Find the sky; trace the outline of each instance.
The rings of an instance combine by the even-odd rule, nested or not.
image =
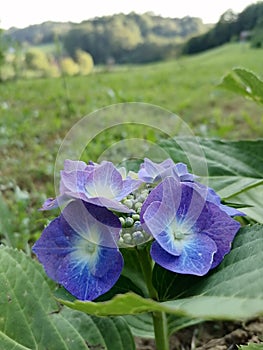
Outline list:
[[[91,18],[118,13],[129,13],[133,11],[140,14],[150,11],[158,15],[175,18],[176,17],[181,18],[188,15],[194,17],[198,17],[203,19],[204,23],[216,23],[224,12],[230,8],[238,13],[251,4],[257,2],[250,0],[132,0],[94,0],[75,0],[71,1],[63,0],[3,0],[1,5],[0,14],[0,28],[5,29],[12,27],[24,28],[30,25],[42,23],[46,21],[70,22],[80,22]]]

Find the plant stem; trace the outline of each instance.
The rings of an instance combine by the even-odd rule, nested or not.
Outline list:
[[[152,315],[154,328],[156,347],[157,350],[169,350],[169,340],[167,327],[167,323],[166,314],[163,312],[153,312]],[[138,256],[142,270],[149,294],[150,299],[158,300],[158,294],[152,283],[153,262],[150,256],[149,251],[149,247],[145,247],[142,249],[137,249]]]
[[[167,327],[167,323],[166,314],[163,312],[154,312],[152,313],[154,328],[156,346],[157,350],[169,350],[169,340]]]

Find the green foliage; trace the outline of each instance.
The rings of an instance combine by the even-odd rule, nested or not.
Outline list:
[[[140,313],[135,315],[129,315],[123,316],[130,328],[133,335],[138,337],[147,338],[154,338],[154,329],[152,315],[149,313]],[[189,327],[197,324],[203,321],[202,320],[189,318],[190,317],[179,317],[173,314],[167,314],[168,332],[168,336],[180,330],[181,329]]]
[[[62,58],[60,62],[62,72],[66,75],[71,76],[78,74],[79,70],[79,68],[77,64],[69,57],[64,57],[66,58]]]
[[[45,45],[53,43],[55,38],[59,36],[63,42],[66,49],[73,59],[75,56],[75,52],[79,49],[90,53],[96,63],[105,63],[112,61],[119,63],[127,63],[150,62],[176,56],[178,52],[179,44],[194,35],[205,32],[210,27],[206,25],[198,18],[185,17],[181,19],[175,18],[164,18],[148,13],[141,15],[134,13],[127,14],[129,15],[120,14],[87,20],[79,24],[73,23],[64,23],[46,22],[39,25],[35,25],[22,29],[13,28],[5,32],[5,36],[24,44],[36,46]],[[147,52],[147,58],[143,57]]]
[[[79,70],[80,74],[85,75],[86,75],[90,74],[93,68],[94,64],[92,56],[90,54],[79,49],[76,52],[76,60],[79,66]]]
[[[25,350],[34,349],[45,350],[43,349],[55,350],[59,349],[64,350],[85,350],[97,348],[102,348],[106,350],[134,350],[135,346],[131,333],[124,318],[99,318],[87,315],[67,309],[61,309],[52,297],[51,292],[54,286],[46,280],[44,273],[40,265],[28,257],[24,253],[1,246],[0,249],[0,286],[1,290],[0,299],[0,339],[1,349],[12,349]]]
[[[257,344],[255,344],[251,343],[247,345],[243,345],[239,347],[238,348],[238,349],[243,350],[263,350],[263,343]]]
[[[231,72],[226,75],[219,86],[220,87],[231,91],[242,96],[248,97],[256,102],[263,104],[263,81],[258,77],[253,72],[243,68],[234,68]]]
[[[192,54],[213,48],[221,45],[230,41],[239,39],[242,31],[251,31],[257,28],[262,28],[261,24],[263,17],[263,1],[251,5],[246,8],[238,15],[229,10],[224,13],[217,24],[205,34],[191,38],[185,45],[182,50],[184,54]]]
[[[56,67],[52,65],[48,58],[48,57],[45,52],[39,49],[31,49],[26,52],[25,57],[25,61],[26,69],[41,72],[39,73],[43,76],[53,76],[57,74]]]

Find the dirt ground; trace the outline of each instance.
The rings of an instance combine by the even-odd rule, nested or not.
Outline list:
[[[258,343],[263,341],[263,317],[251,320],[245,323],[235,322],[206,322],[183,330],[172,336],[170,342],[170,350],[237,350],[239,345],[245,345],[249,343]],[[136,339],[137,350],[156,350],[153,340],[148,340]]]

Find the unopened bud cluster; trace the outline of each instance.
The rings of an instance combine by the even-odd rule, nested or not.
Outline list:
[[[119,245],[122,246],[133,246],[141,244],[147,242],[151,237],[143,229],[140,222],[140,213],[143,203],[147,197],[151,190],[150,186],[146,185],[144,188],[137,190],[123,199],[122,203],[129,208],[135,212],[128,214],[122,214],[119,218],[122,225],[122,229],[120,234]]]

